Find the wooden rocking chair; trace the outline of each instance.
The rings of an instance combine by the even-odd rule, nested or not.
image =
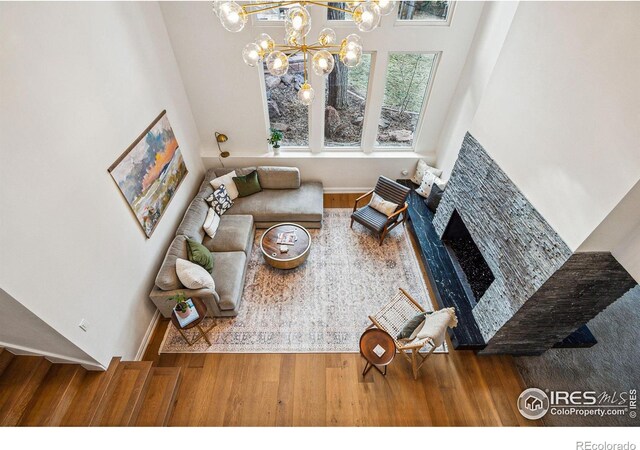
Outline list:
[[[369,328],[375,326],[387,332],[394,340],[397,350],[411,363],[414,379],[417,379],[419,370],[426,360],[428,356],[432,354],[438,346],[431,338],[417,339],[409,341],[404,339],[398,340],[397,337],[409,320],[418,314],[426,310],[403,289],[400,288],[398,294],[376,314],[369,316],[373,324]],[[423,355],[419,352],[426,344],[431,347],[428,352]]]

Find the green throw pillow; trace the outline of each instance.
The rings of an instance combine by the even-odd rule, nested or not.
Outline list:
[[[200,243],[191,239],[187,239],[187,254],[189,261],[190,261],[203,267],[209,272],[211,272],[213,268],[213,258],[212,254],[205,246]]]
[[[256,193],[262,191],[262,189],[259,183],[257,171],[255,170],[244,176],[234,177],[233,176],[233,180],[237,188],[240,197],[246,197]]]
[[[404,339],[409,338],[418,326],[425,320],[426,312],[423,312],[418,314],[408,321],[407,323],[403,328],[401,332],[397,335],[397,339]]]

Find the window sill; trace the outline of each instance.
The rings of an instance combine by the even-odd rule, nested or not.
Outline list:
[[[283,150],[278,156],[270,152],[251,154],[231,153],[227,159],[253,159],[257,158],[272,159],[373,159],[411,159],[416,160],[424,157],[424,155],[411,151],[375,151],[371,153],[365,153],[361,151],[329,151],[314,153],[307,151],[291,151]],[[211,152],[203,152],[200,157],[207,158],[218,158],[219,154]]]

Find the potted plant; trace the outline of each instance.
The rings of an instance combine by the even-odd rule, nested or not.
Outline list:
[[[171,297],[171,300],[175,301],[176,303],[175,309],[176,313],[179,317],[184,318],[188,317],[190,313],[189,308],[186,297],[185,297],[184,293],[180,292],[175,295]]]
[[[280,153],[280,146],[279,142],[283,139],[283,135],[282,131],[279,130],[271,127],[270,131],[270,135],[267,140],[268,140],[269,144],[272,146],[274,154],[277,155]]]

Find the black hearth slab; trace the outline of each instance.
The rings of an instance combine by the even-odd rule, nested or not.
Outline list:
[[[566,338],[561,342],[554,345],[553,348],[588,348],[593,346],[598,343],[595,337],[586,325],[584,325],[577,330]]]
[[[426,206],[422,197],[413,190],[416,186],[409,180],[396,180],[400,183],[413,189],[408,196],[409,210],[409,227],[415,238],[420,250],[420,255],[425,266],[430,283],[434,291],[435,298],[440,308],[455,307],[458,319],[458,326],[448,330],[453,347],[458,350],[482,350],[486,345],[472,313],[472,307],[467,298],[447,251],[439,237],[432,223],[434,215]]]

